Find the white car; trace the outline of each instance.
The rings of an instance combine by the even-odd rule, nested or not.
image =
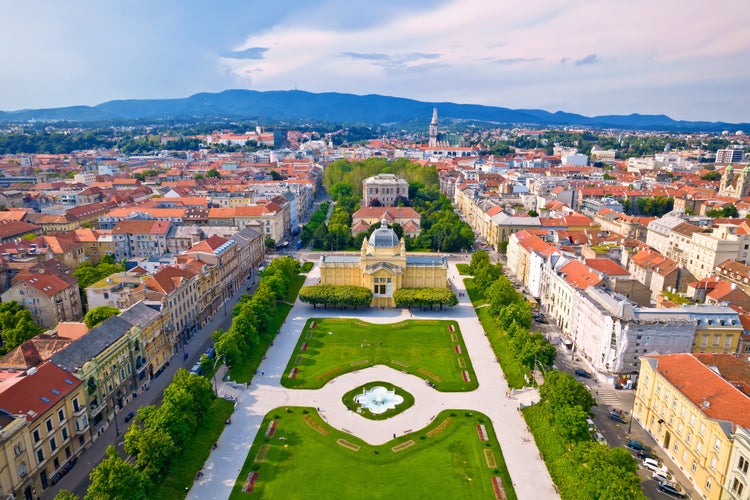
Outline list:
[[[652,471],[662,470],[663,466],[658,460],[650,458],[645,458],[643,461],[643,467]]]
[[[676,484],[674,478],[670,472],[664,467],[663,469],[657,470],[653,472],[653,479],[660,483],[665,483],[671,485]]]
[[[606,445],[607,444],[606,440],[603,435],[599,432],[596,432],[594,436],[594,440],[600,444]]]

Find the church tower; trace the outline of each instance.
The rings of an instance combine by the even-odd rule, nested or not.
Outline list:
[[[750,167],[743,168],[739,173],[735,172],[733,167],[729,164],[724,171],[721,180],[718,195],[723,197],[740,198],[747,197],[750,193]]]
[[[433,113],[431,122],[429,128],[429,147],[434,148],[438,147],[438,119],[437,108],[433,108]]]

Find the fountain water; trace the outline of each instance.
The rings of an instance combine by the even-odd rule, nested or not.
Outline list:
[[[389,390],[381,386],[376,386],[368,390],[363,390],[363,394],[355,396],[354,401],[363,408],[368,408],[372,414],[381,414],[386,412],[387,410],[394,409],[396,405],[401,404],[404,400],[402,396],[395,394],[395,390]]]

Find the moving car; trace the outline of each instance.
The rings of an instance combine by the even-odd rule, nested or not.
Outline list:
[[[679,498],[683,498],[687,495],[679,484],[672,484],[665,482],[660,482],[658,487],[660,491]]]
[[[133,419],[135,415],[135,413],[131,411],[126,415],[124,420],[125,420],[126,423]]]
[[[574,370],[575,375],[580,377],[587,378],[591,378],[591,374],[585,370],[579,368]]]

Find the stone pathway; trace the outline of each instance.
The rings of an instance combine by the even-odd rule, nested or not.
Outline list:
[[[490,418],[497,435],[518,499],[553,499],[559,497],[532,437],[518,409],[520,404],[528,405],[538,401],[538,390],[515,391],[507,398],[509,389],[468,297],[465,293],[459,300],[459,305],[449,310],[415,312],[413,316],[406,310],[386,310],[336,311],[316,309],[297,301],[268,353],[250,387],[243,390],[222,382],[219,394],[239,395],[231,425],[226,428],[204,466],[202,477],[196,481],[188,495],[190,499],[224,499],[228,498],[265,415],[274,409],[283,406],[308,406],[318,408],[322,417],[333,427],[350,433],[373,445],[379,445],[392,439],[394,433],[398,435],[418,430],[429,424],[440,411],[450,409],[481,411]],[[392,323],[410,319],[450,319],[458,322],[480,387],[472,392],[449,393],[436,391],[419,378],[382,365],[367,368],[339,376],[318,390],[296,390],[280,386],[280,379],[306,321],[311,317],[351,317],[374,323]],[[415,396],[415,405],[390,419],[379,421],[368,420],[349,410],[341,403],[341,397],[346,391],[375,380],[389,382],[401,387]],[[318,283],[319,274],[316,266],[308,275],[306,284]],[[454,290],[465,292],[463,280],[453,280]],[[451,264],[449,276],[459,278],[455,265]]]

